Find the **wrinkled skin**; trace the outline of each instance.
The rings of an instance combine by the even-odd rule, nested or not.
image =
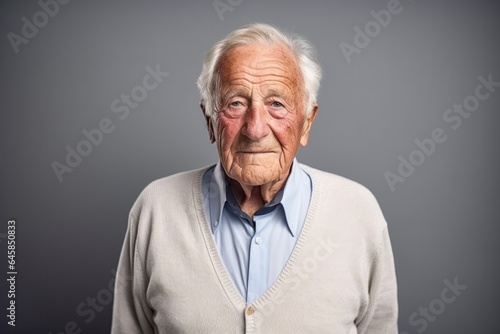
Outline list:
[[[311,111],[307,117],[304,108],[305,96],[302,77],[294,56],[288,48],[282,45],[256,45],[238,46],[228,51],[222,56],[219,66],[221,77],[220,108],[217,112],[217,122],[206,116],[207,124],[211,138],[215,139],[222,166],[231,179],[230,186],[243,211],[252,216],[264,204],[269,202],[284,185],[289,174],[293,160],[300,146],[307,146],[310,131],[318,108],[316,104],[311,107]]]

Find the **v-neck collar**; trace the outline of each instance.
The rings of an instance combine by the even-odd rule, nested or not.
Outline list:
[[[239,293],[223,263],[223,261],[218,251],[216,243],[212,233],[211,227],[206,215],[203,201],[202,182],[203,175],[210,167],[200,170],[193,180],[193,201],[200,228],[212,265],[222,287],[228,298],[236,309],[242,311],[248,306],[243,298]],[[311,178],[312,188],[311,199],[305,221],[300,234],[289,258],[285,266],[277,278],[265,292],[250,304],[260,306],[266,303],[267,300],[272,300],[275,295],[282,287],[286,283],[288,278],[295,272],[295,268],[302,249],[307,240],[318,204],[321,199],[322,188],[315,170],[307,166],[300,164],[301,167],[308,173]]]

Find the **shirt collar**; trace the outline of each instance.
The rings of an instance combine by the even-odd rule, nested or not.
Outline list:
[[[308,186],[306,181],[307,175],[300,167],[296,158],[294,158],[289,176],[284,186],[266,206],[267,207],[277,206],[278,204],[282,205],[285,215],[286,223],[290,233],[294,238],[298,232],[297,230],[299,225],[297,221],[299,215],[301,195],[302,191],[301,187]],[[216,165],[210,183],[209,191],[210,201],[214,201],[213,204],[217,205],[212,213],[212,229],[214,233],[222,218],[225,203],[229,200],[226,191],[229,191],[227,180],[228,178],[219,161]]]

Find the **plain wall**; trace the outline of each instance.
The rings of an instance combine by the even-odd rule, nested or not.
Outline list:
[[[7,272],[7,220],[16,219],[16,271],[16,328],[7,325],[5,314],[0,327],[2,333],[60,333],[72,320],[83,333],[106,333],[110,330],[112,305],[108,288],[118,261],[131,205],[142,189],[154,179],[217,162],[217,151],[209,142],[199,104],[200,97],[195,84],[204,55],[214,43],[239,26],[252,22],[267,22],[307,37],[316,47],[324,75],[319,95],[320,108],[308,147],[298,153],[299,162],[344,176],[366,185],[377,197],[389,224],[399,284],[400,331],[410,333],[498,333],[499,266],[498,217],[499,155],[500,87],[494,88],[476,107],[473,97],[481,76],[500,83],[499,3],[494,1],[459,1],[401,0],[397,13],[378,31],[371,11],[387,9],[389,1],[283,1],[220,0],[231,8],[219,16],[212,1],[70,1],[45,21],[38,1],[7,1],[0,3],[1,59],[0,93],[1,213],[0,245],[3,268]],[[103,119],[109,119],[113,132],[104,135],[101,143],[60,181],[51,165],[56,161],[64,165],[68,146],[74,150],[85,137],[82,131],[97,128]],[[123,94],[138,93],[148,67],[170,73],[127,115],[113,112],[111,104]],[[9,32],[22,36],[23,17],[33,23],[33,14],[41,27],[15,49],[9,39]],[[373,37],[347,59],[340,45],[355,47],[356,26],[363,31],[367,23]],[[399,180],[392,190],[383,174],[397,174],[401,159],[411,159],[419,165]],[[438,128],[447,139],[425,154],[413,153],[418,147],[415,141],[428,139]],[[468,286],[452,303],[440,302],[445,280]],[[465,118],[447,110],[465,101],[477,109]],[[4,278],[0,287],[1,309],[6,310],[8,287]],[[426,318],[418,313],[429,306],[436,315]],[[96,311],[86,304],[97,297]],[[454,115],[453,121],[442,119]]]

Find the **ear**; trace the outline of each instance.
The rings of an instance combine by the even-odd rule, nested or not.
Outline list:
[[[301,136],[300,143],[303,147],[307,146],[309,138],[310,131],[313,123],[315,119],[317,112],[319,108],[318,104],[315,103],[312,107],[311,111],[307,117],[304,122],[303,128]]]
[[[204,102],[203,99],[200,103],[200,107],[205,118],[207,129],[209,133],[210,142],[213,143],[215,142],[215,134],[213,126],[213,121],[211,117],[206,115]]]

